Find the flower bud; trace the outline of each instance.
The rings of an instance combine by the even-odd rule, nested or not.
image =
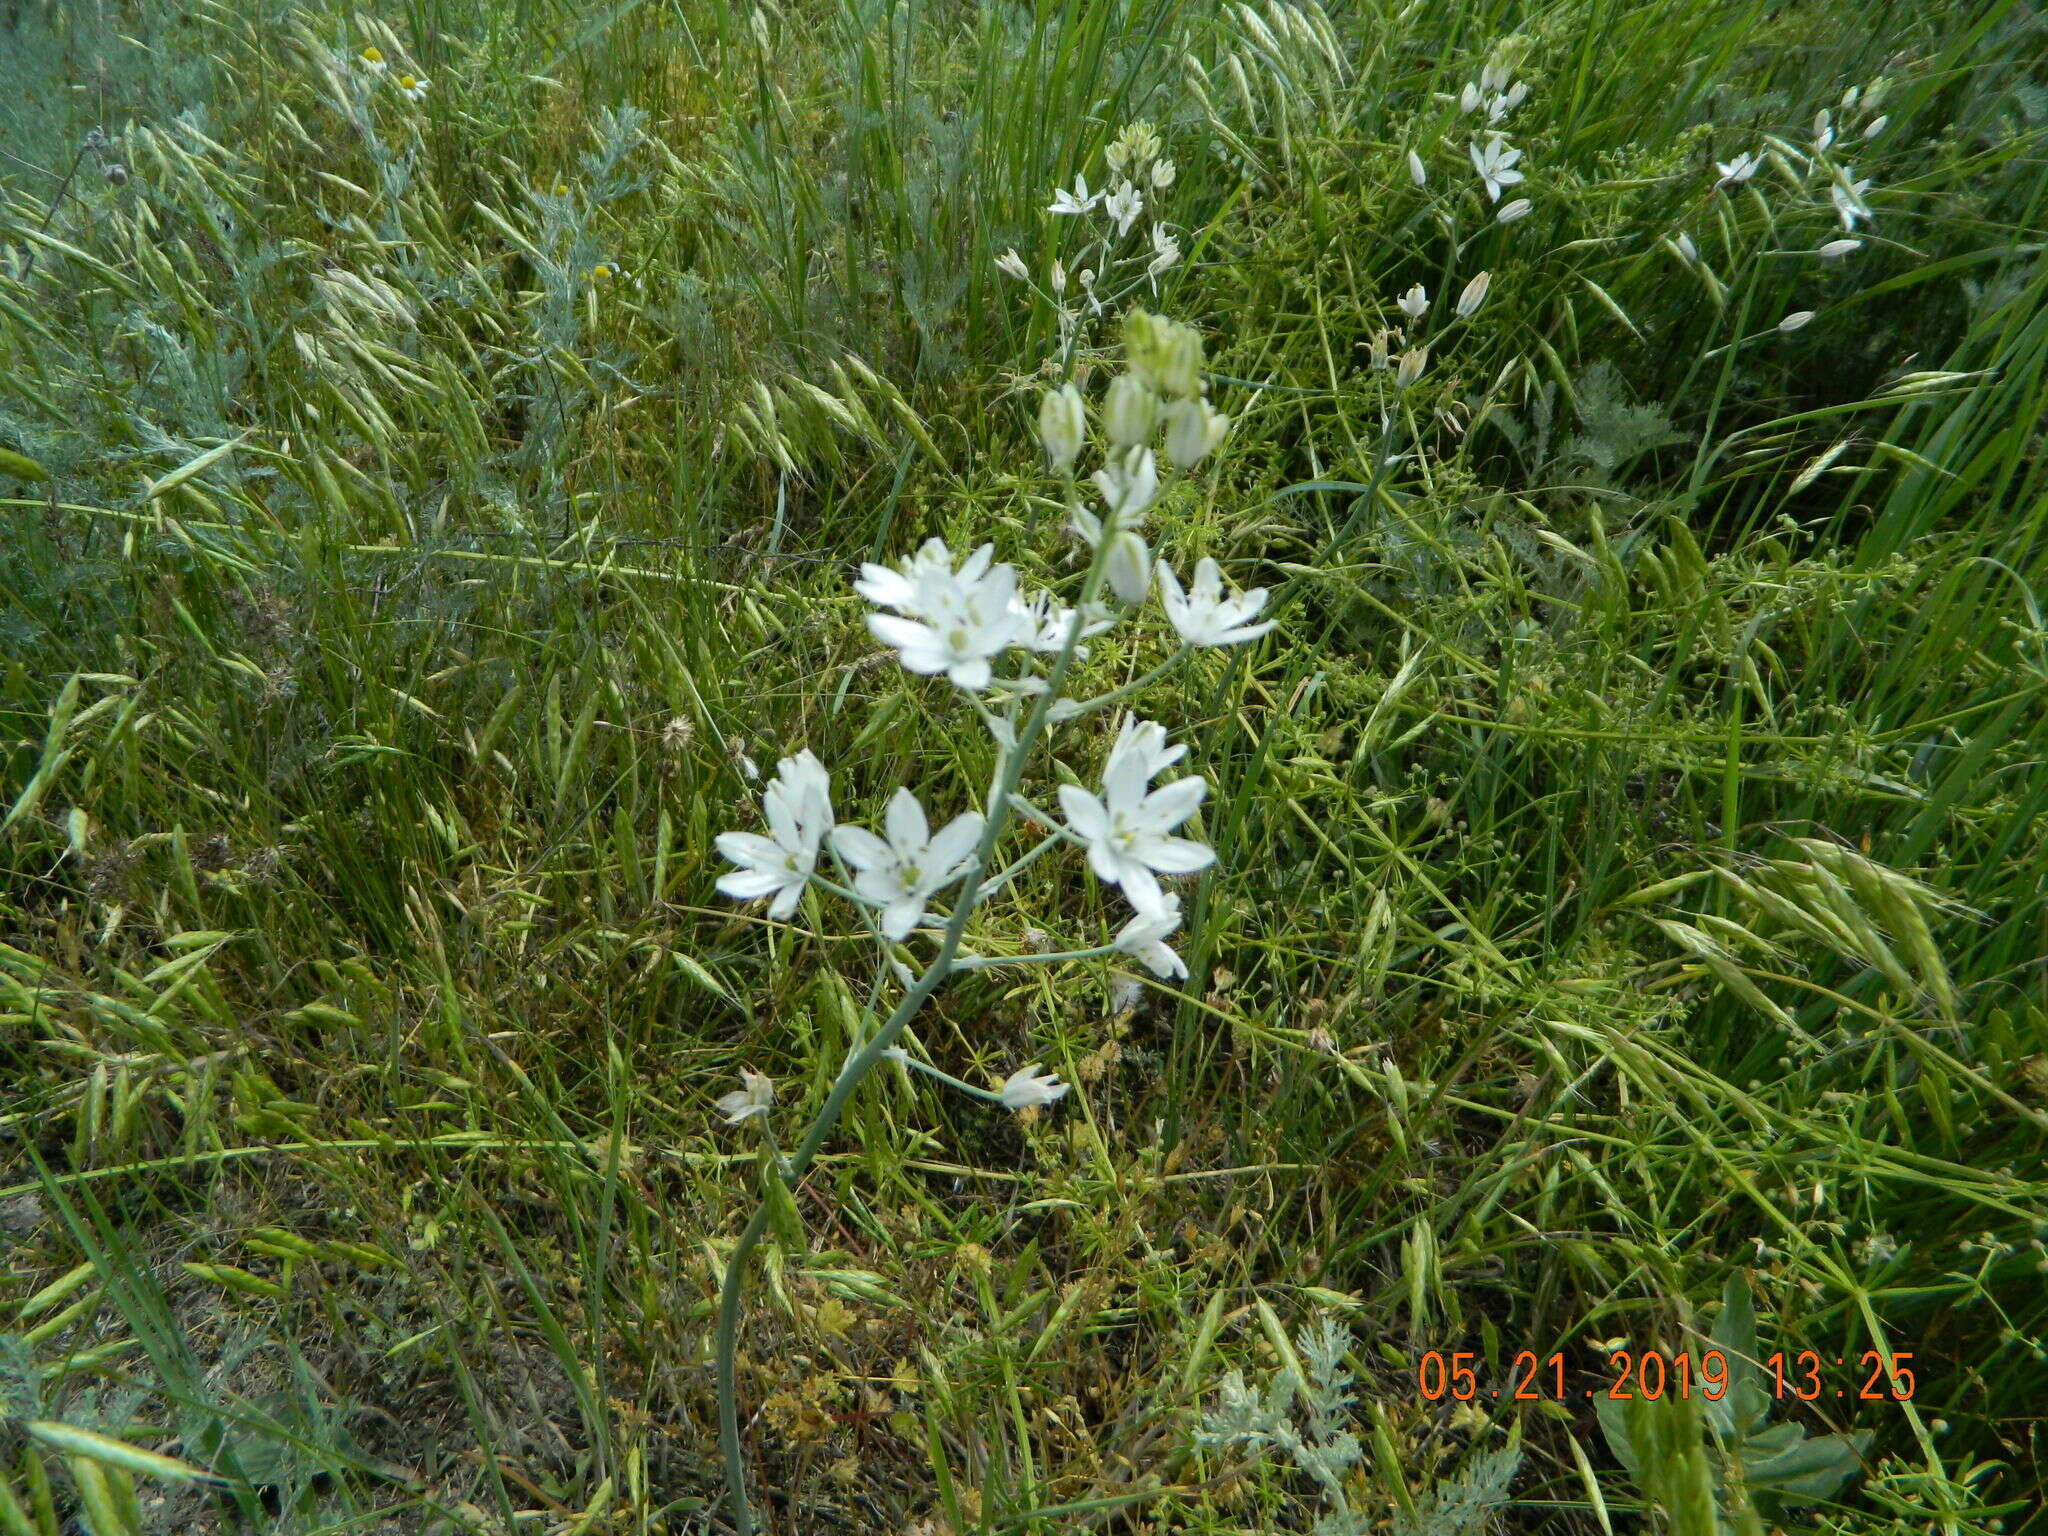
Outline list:
[[[1220,444],[1229,430],[1230,418],[1213,410],[1204,399],[1176,400],[1166,411],[1166,454],[1175,467],[1185,471],[1193,468]]]
[[[1124,337],[1127,366],[1159,394],[1169,399],[1190,397],[1200,393],[1203,350],[1200,334],[1192,327],[1135,309],[1125,320]]]
[[[1524,218],[1532,211],[1533,205],[1530,199],[1520,198],[1503,205],[1496,216],[1497,222],[1503,225],[1510,224]]]
[[[1460,98],[1460,106],[1461,112],[1468,115],[1478,109],[1481,104],[1482,98],[1480,86],[1474,82],[1468,82],[1463,88]]]
[[[1029,280],[1029,269],[1013,247],[995,259],[995,264],[1000,271],[1018,280]]]
[[[1135,375],[1127,373],[1114,378],[1108,388],[1102,409],[1102,424],[1112,442],[1119,447],[1128,448],[1148,442],[1157,428],[1159,417],[1159,399],[1147,384]]]
[[[1783,333],[1791,333],[1803,328],[1815,318],[1815,311],[1799,311],[1786,315],[1778,324],[1777,329]]]
[[[1424,346],[1410,349],[1401,355],[1396,374],[1397,387],[1406,388],[1418,381],[1427,366],[1429,349]]]
[[[1085,438],[1086,423],[1083,402],[1078,389],[1070,382],[1044,394],[1039,412],[1038,432],[1051,466],[1062,473],[1071,471]]]
[[[1412,182],[1419,189],[1427,186],[1427,173],[1425,165],[1418,153],[1411,149],[1407,154],[1408,171]]]
[[[1491,282],[1491,271],[1482,271],[1467,284],[1457,301],[1456,312],[1460,319],[1470,318],[1479,308],[1484,301]]]
[[[1110,585],[1120,599],[1131,607],[1141,604],[1148,594],[1151,580],[1150,557],[1145,541],[1135,532],[1127,529],[1115,535],[1106,560],[1106,575]]]
[[[1428,313],[1429,303],[1426,288],[1420,283],[1416,283],[1405,293],[1399,301],[1398,307],[1411,324],[1418,322]]]
[[[1839,260],[1861,248],[1863,243],[1860,239],[1850,238],[1841,238],[1829,242],[1818,248],[1817,254],[1828,260]]]

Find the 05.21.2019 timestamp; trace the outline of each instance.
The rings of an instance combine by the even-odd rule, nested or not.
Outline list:
[[[1703,1353],[1617,1350],[1610,1352],[1601,1378],[1608,1384],[1574,1391],[1568,1387],[1565,1356],[1560,1351],[1544,1357],[1526,1349],[1515,1354],[1503,1384],[1488,1387],[1480,1382],[1475,1353],[1428,1351],[1418,1359],[1416,1377],[1419,1393],[1428,1401],[1490,1399],[1559,1401],[1600,1396],[1615,1400],[1671,1396],[1719,1401],[1728,1393],[1732,1379],[1726,1354],[1718,1348]],[[1813,1401],[1826,1397],[1871,1401],[1907,1401],[1914,1396],[1913,1352],[1864,1351],[1854,1362],[1839,1356],[1831,1364],[1845,1375],[1833,1386],[1824,1374],[1829,1362],[1811,1350],[1788,1354],[1776,1351],[1763,1360],[1774,1398]]]

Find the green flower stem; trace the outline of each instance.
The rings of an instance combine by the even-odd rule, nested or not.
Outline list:
[[[983,893],[992,893],[1002,888],[1013,878],[1021,873],[1045,853],[1065,840],[1059,833],[1048,833],[1036,846],[985,881],[983,885]]]
[[[1003,1101],[1000,1093],[981,1088],[951,1075],[927,1063],[906,1054],[896,1058],[908,1068],[914,1069],[968,1095],[988,1103],[1000,1105]]]
[[[1104,694],[1080,704],[1063,717],[1063,721],[1078,719],[1114,704],[1146,688],[1166,675],[1190,655],[1194,647],[1184,644],[1165,659],[1141,676]]]
[[[1087,949],[1043,954],[1036,953],[1013,956],[973,956],[954,961],[954,970],[976,970],[1002,965],[1037,964],[1049,964],[1102,957],[1117,952],[1115,944],[1106,944]]]
[[[791,1185],[801,1178],[835,1127],[855,1089],[955,967],[955,957],[996,842],[1007,825],[1010,806],[1031,751],[1044,730],[1050,705],[1060,692],[1076,650],[1085,612],[1104,584],[1109,539],[1102,540],[1094,550],[1068,636],[1050,672],[1046,691],[1038,696],[1013,745],[999,756],[989,793],[984,830],[931,964],[907,991],[887,1021],[849,1059],[794,1153],[787,1159],[782,1177]],[[717,1397],[721,1448],[736,1536],[755,1536],[756,1528],[746,1489],[746,1469],[739,1428],[735,1364],[739,1312],[748,1261],[769,1223],[769,1206],[764,1198],[733,1247],[722,1276],[715,1336]]]

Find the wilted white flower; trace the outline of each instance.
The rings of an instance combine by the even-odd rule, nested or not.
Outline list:
[[[1069,1092],[1069,1086],[1058,1080],[1056,1076],[1033,1063],[1012,1074],[1000,1089],[1000,1100],[1007,1109],[1016,1110],[1051,1104]]]
[[[1049,282],[1055,296],[1063,296],[1067,287],[1067,273],[1063,263],[1056,259],[1051,264],[1049,275]]]
[[[1525,217],[1532,211],[1533,205],[1532,200],[1525,198],[1518,198],[1502,206],[1497,215],[1497,222],[1504,225],[1513,223]]]
[[[1086,845],[1091,868],[1104,883],[1118,884],[1139,910],[1161,905],[1163,894],[1155,874],[1191,873],[1207,867],[1216,858],[1213,849],[1170,834],[1197,811],[1207,791],[1206,781],[1193,774],[1152,790],[1149,779],[1158,771],[1158,755],[1135,730],[1129,728],[1105,764],[1100,797],[1076,785],[1062,784],[1058,792],[1069,830]]]
[[[1150,447],[1139,446],[1108,456],[1103,469],[1096,471],[1092,480],[1106,505],[1113,526],[1126,527],[1135,525],[1157,496],[1159,485],[1155,458]]]
[[[1056,190],[1054,202],[1046,210],[1056,215],[1082,215],[1091,211],[1102,198],[1101,192],[1090,193],[1084,176],[1077,176],[1073,190]]]
[[[1384,371],[1391,366],[1390,349],[1389,345],[1392,332],[1384,329],[1375,333],[1370,345],[1369,364],[1375,371]]]
[[[877,640],[897,650],[903,667],[920,675],[944,674],[957,686],[974,692],[987,687],[992,677],[991,659],[1013,645],[1026,643],[1029,620],[1017,598],[1016,572],[1009,564],[992,564],[993,546],[985,544],[969,555],[956,571],[942,542],[931,540],[907,576],[912,588],[908,602],[895,603],[903,616],[875,612],[868,617],[868,627]]]
[[[1716,162],[1716,168],[1720,176],[1716,186],[1727,188],[1743,185],[1750,181],[1763,165],[1761,153],[1745,152],[1732,161],[1726,163]]]
[[[889,940],[901,942],[923,921],[929,898],[965,872],[984,823],[979,813],[962,813],[933,836],[921,802],[909,788],[900,788],[890,800],[885,816],[886,840],[859,826],[839,825],[830,833],[833,850],[856,871],[855,893],[881,909],[880,929]]]
[[[1855,180],[1853,168],[1844,167],[1831,189],[1831,199],[1846,231],[1853,231],[1860,222],[1869,220],[1872,216],[1864,196],[1872,184],[1870,179]]]
[[[1827,260],[1839,260],[1861,248],[1864,242],[1855,238],[1840,238],[1826,243],[1817,250],[1816,254]]]
[[[1179,896],[1164,892],[1160,905],[1141,909],[1125,924],[1112,941],[1115,949],[1140,961],[1157,977],[1167,980],[1187,978],[1188,972],[1184,960],[1164,941],[1181,926],[1182,912]]]
[[[429,86],[427,79],[407,74],[401,74],[395,78],[394,84],[401,94],[411,101],[418,102],[427,94]]]
[[[1425,165],[1419,154],[1412,149],[1407,152],[1407,164],[1412,183],[1419,189],[1427,186],[1427,173]]]
[[[1514,168],[1522,156],[1522,151],[1509,145],[1504,135],[1493,132],[1484,145],[1474,139],[1469,148],[1470,159],[1483,184],[1489,200],[1497,203],[1503,189],[1524,180],[1524,174]]]
[[[1490,287],[1491,277],[1490,271],[1482,271],[1470,280],[1461,293],[1456,305],[1456,313],[1459,318],[1470,318],[1481,306]]]
[[[1126,180],[1103,204],[1104,211],[1116,224],[1119,237],[1125,235],[1143,211],[1142,193],[1130,182]]]
[[[740,1075],[742,1087],[720,1097],[715,1104],[727,1124],[739,1124],[750,1118],[767,1115],[772,1107],[774,1096],[774,1082],[769,1076],[742,1068]]]
[[[757,763],[749,756],[742,752],[737,755],[736,761],[743,777],[750,782],[758,781],[760,773]]]
[[[1265,589],[1252,589],[1235,598],[1224,597],[1220,567],[1213,558],[1205,557],[1198,562],[1191,591],[1185,591],[1169,564],[1162,558],[1156,568],[1164,607],[1170,623],[1183,642],[1195,647],[1215,647],[1243,643],[1259,638],[1275,627],[1275,621],[1251,622],[1263,609],[1269,595]]]
[[[995,260],[995,264],[1000,271],[1017,280],[1029,280],[1029,268],[1014,248],[1010,248]]]
[[[1112,380],[1105,394],[1101,412],[1102,425],[1112,441],[1118,448],[1129,448],[1148,441],[1156,430],[1159,419],[1159,402],[1156,394],[1142,379],[1126,372]]]
[[[1862,138],[1866,143],[1878,136],[1888,124],[1889,120],[1888,115],[1880,115],[1869,123],[1863,131]]]
[[[1181,253],[1177,240],[1168,232],[1163,224],[1154,224],[1152,231],[1153,256],[1147,267],[1147,276],[1154,280],[1179,262]]]
[[[1405,389],[1418,381],[1427,367],[1429,352],[1427,345],[1411,348],[1400,356],[1396,372],[1396,385]]]
[[[1407,290],[1398,302],[1398,306],[1411,325],[1418,322],[1427,314],[1429,302],[1426,288],[1420,283],[1416,283]]]
[[[1815,318],[1815,311],[1798,311],[1785,315],[1778,324],[1777,329],[1783,333],[1790,333],[1802,329]]]
[[[743,901],[773,896],[767,915],[774,920],[786,920],[794,911],[813,872],[820,845],[833,823],[828,773],[814,754],[806,750],[780,761],[777,778],[763,792],[763,810],[770,834],[726,832],[715,839],[719,853],[739,868],[722,876],[715,885],[720,894]]]
[[[1177,400],[1166,409],[1166,451],[1169,461],[1183,471],[1193,469],[1221,443],[1229,430],[1232,418],[1211,408],[1207,401],[1199,397]]]
[[[1038,420],[1039,437],[1051,466],[1061,473],[1070,471],[1085,440],[1086,424],[1084,403],[1077,387],[1070,381],[1056,389],[1049,389],[1042,398]]]

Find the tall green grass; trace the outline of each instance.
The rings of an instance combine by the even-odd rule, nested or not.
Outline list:
[[[750,817],[747,764],[809,743],[862,795],[981,760],[979,724],[870,656],[850,568],[940,532],[1058,581],[1065,552],[1028,428],[1057,321],[992,263],[1074,256],[1078,232],[1043,210],[1132,118],[1155,122],[1180,170],[1164,207],[1188,254],[1149,303],[1202,325],[1232,441],[1154,520],[1163,550],[1277,589],[1284,632],[1143,699],[1200,757],[1220,864],[1190,900],[1191,984],[1135,995],[1105,968],[962,982],[918,1024],[922,1049],[966,1078],[1035,1056],[1077,1085],[1055,1112],[1007,1121],[880,1079],[860,1095],[764,1260],[741,1385],[771,1528],[1306,1530],[1323,1506],[1313,1474],[1202,1437],[1229,1373],[1286,1378],[1299,1326],[1332,1309],[1349,1331],[1348,1507],[1369,1523],[1445,1515],[1511,1433],[1523,1456],[1501,1521],[1603,1535],[1658,1516],[1594,1429],[1605,1342],[1696,1348],[1746,1272],[1765,1348],[1850,1360],[1800,1422],[1876,1433],[1862,1477],[1773,1521],[1791,1531],[2038,1529],[2048,1077],[2044,618],[2042,20],[2019,3],[1698,6],[1663,0],[1242,10],[1217,4],[417,4],[374,17],[322,6],[22,8],[36,50],[113,59],[89,171],[64,190],[0,160],[0,442],[50,478],[0,478],[0,1084],[3,1529],[55,1536],[96,1478],[11,1427],[32,1418],[119,1434],[219,1473],[219,1489],[139,1478],[135,1529],[190,1529],[216,1505],[263,1529],[685,1530],[717,1522],[711,1302],[754,1177],[754,1151],[709,1111],[740,1065],[773,1072],[793,1113],[820,1100],[860,1017],[857,936],[821,917],[787,930],[714,897],[712,836]],[[1786,150],[1749,187],[1717,193],[1714,164],[1776,141],[1801,152],[1847,88],[1885,78],[1885,129],[1838,156],[1874,182],[1860,251],[1823,260],[1839,216]],[[1535,210],[1504,227],[1475,191],[1457,93],[1510,35],[1532,95],[1512,121]],[[1523,1349],[1571,1361],[1567,1402],[1427,1403],[1414,1375],[1426,1349],[1474,1351],[1490,1387]],[[1399,392],[1370,354],[1413,282],[1434,301],[1429,371]],[[1915,1353],[1911,1404],[1854,1402],[1864,1349]],[[1018,920],[1089,915],[1050,868],[1018,882]],[[431,81],[415,107],[351,63],[370,44]],[[1155,659],[1106,641],[1087,665],[1107,685]],[[1493,284],[1469,322],[1449,306],[1481,269]]]

